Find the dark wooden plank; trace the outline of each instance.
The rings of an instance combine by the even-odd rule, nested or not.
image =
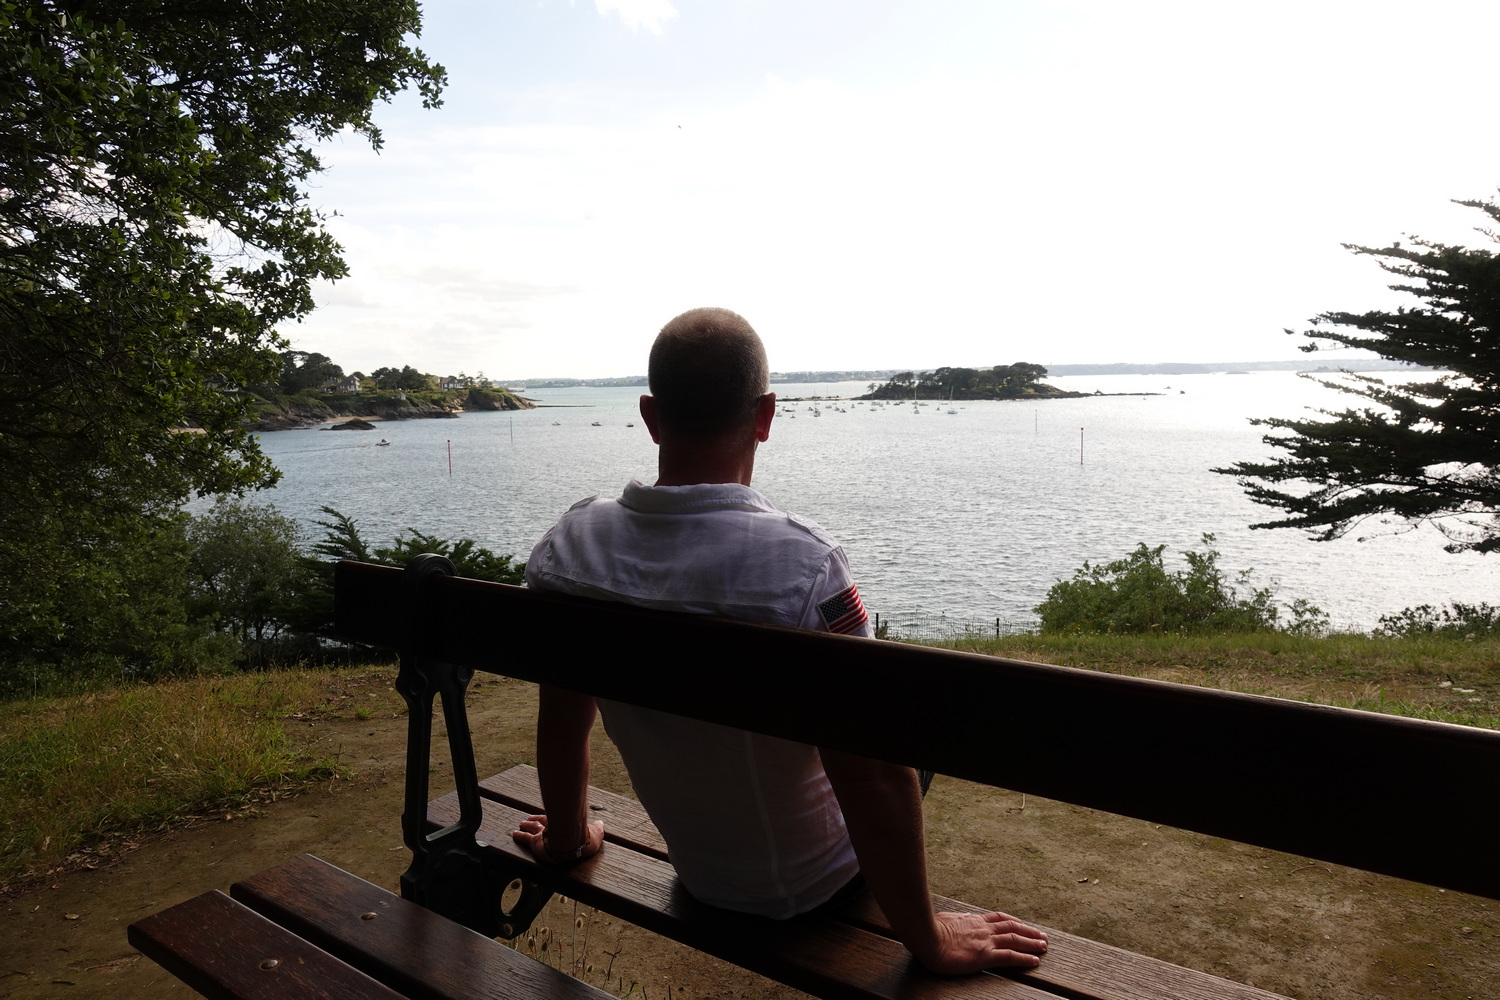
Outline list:
[[[1284,1000],[1285,997],[1209,974],[1037,924],[1048,933],[1049,951],[1040,968],[1017,978],[1053,991],[1063,996],[1101,1000]],[[838,918],[878,933],[890,934],[889,925],[873,899],[867,896],[855,899],[837,913]],[[980,913],[986,908],[934,894],[934,906],[941,911]]]
[[[1049,937],[1049,953],[1037,971],[1016,976],[1020,981],[1070,997],[1087,997],[1096,1000],[1185,1000],[1284,1000],[1277,995],[1225,980],[1212,975],[1043,926]],[[638,801],[590,787],[589,804],[604,806],[595,814],[604,817],[611,842],[637,851],[636,844],[661,845],[664,860],[665,844]],[[539,811],[541,802],[535,767],[519,765],[483,781],[480,786],[496,799],[524,813]],[[870,897],[864,896],[839,912],[837,918],[887,937],[893,936],[885,917]],[[959,912],[985,912],[985,908],[935,895],[936,909]],[[613,823],[621,823],[627,832],[618,838],[609,832]]]
[[[132,924],[127,930],[129,943],[210,1000],[307,1000],[314,997],[330,1000],[400,1000],[400,995],[215,889]]]
[[[480,997],[495,1000],[601,1000],[605,993],[309,855],[304,855],[262,872],[231,887],[234,898],[392,988],[416,1000],[461,1000]]]
[[[1500,854],[1491,847],[1500,824],[1500,733],[1039,664],[691,615],[671,614],[456,578],[432,577],[421,591],[426,645],[440,659],[909,765],[1216,836],[1500,899]],[[357,640],[395,643],[403,626],[401,570],[343,562],[336,578],[340,634]],[[594,655],[506,658],[495,653],[492,631],[474,624],[521,620],[535,634],[571,634],[583,619],[613,647],[651,649],[651,671],[620,669],[618,658]],[[1389,808],[1391,788],[1421,788],[1427,807],[1418,811]],[[713,650],[717,697],[701,698],[702,651]],[[1024,754],[996,751],[998,731]]]
[[[1003,976],[940,977],[924,971],[897,941],[837,921],[802,918],[780,921],[734,913],[702,904],[680,889],[670,864],[616,844],[568,868],[541,866],[510,840],[510,832],[526,813],[486,799],[480,839],[488,843],[491,858],[517,877],[542,884],[588,905],[811,994],[833,1000],[1057,1000],[1057,996]],[[457,797],[452,794],[433,801],[428,814],[430,828],[439,829],[458,819]]]

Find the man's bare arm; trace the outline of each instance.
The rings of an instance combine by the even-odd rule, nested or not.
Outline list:
[[[864,877],[896,935],[928,969],[945,974],[963,974],[1001,966],[1033,968],[1046,948],[1046,934],[1002,913],[974,914],[934,913],[926,873],[921,794],[914,770],[824,748],[819,751],[839,803]]]
[[[590,773],[589,736],[598,710],[592,697],[541,684],[537,725],[537,767],[545,813],[528,817],[512,835],[515,841],[528,847],[538,859],[549,864],[573,860],[598,852],[603,842],[603,822],[588,822],[587,790]]]

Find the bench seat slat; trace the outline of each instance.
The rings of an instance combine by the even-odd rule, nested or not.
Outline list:
[[[817,996],[840,1000],[1057,1000],[1057,995],[1001,976],[939,977],[923,970],[898,942],[839,921],[811,919],[778,921],[720,910],[695,900],[678,886],[675,873],[668,863],[617,844],[568,868],[543,867],[510,839],[510,832],[527,813],[486,799],[479,838],[487,843],[492,861],[517,878],[537,882],[602,911]],[[442,829],[458,819],[457,797],[451,794],[432,801],[427,814],[430,830]]]
[[[1279,996],[1205,973],[1048,928],[1049,953],[1037,971],[1020,975],[1018,980],[1065,996],[1097,1000],[1283,1000]],[[588,795],[592,817],[605,820],[606,836],[621,847],[653,853],[657,848],[665,858],[665,844],[643,808],[633,799],[591,787]],[[520,764],[481,782],[481,793],[523,813],[540,812],[540,792],[535,767]],[[838,916],[852,925],[890,937],[889,925],[869,896],[856,900]],[[938,909],[966,912],[983,912],[985,908],[935,895]],[[619,824],[624,833],[619,834],[613,824]]]
[[[314,996],[326,1000],[400,1000],[402,996],[298,936],[215,889],[136,922],[128,928],[128,942],[209,1000],[305,1000]]]
[[[413,1000],[531,1000],[542,996],[554,1000],[602,1000],[607,994],[314,857],[303,855],[261,872],[231,887],[234,898]]]

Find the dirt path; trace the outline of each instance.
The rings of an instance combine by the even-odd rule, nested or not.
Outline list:
[[[940,777],[928,800],[932,881],[939,893],[999,907],[1046,924],[1305,1000],[1380,997],[1453,1000],[1492,998],[1500,978],[1500,904]],[[146,838],[111,867],[66,873],[0,904],[0,999],[112,996],[131,999],[194,994],[126,944],[125,927],[142,916],[305,851],[392,889],[407,861],[398,829],[405,719],[383,694],[372,719],[331,719],[306,724],[306,736],[353,775],[233,818],[210,817],[187,828]],[[772,1000],[799,994],[606,917],[555,900],[528,947],[559,968],[578,962],[584,978],[620,996],[632,990],[644,998],[739,997]],[[519,683],[487,678],[472,696],[473,725],[484,775],[531,757],[532,689]],[[595,784],[629,792],[617,759],[607,744],[596,746]],[[1403,791],[1391,808],[1421,808],[1420,798]],[[435,790],[444,786],[441,770],[433,776]]]

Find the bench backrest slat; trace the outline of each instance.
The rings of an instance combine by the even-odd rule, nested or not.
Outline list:
[[[459,578],[434,576],[417,589],[403,587],[402,570],[342,562],[336,583],[338,631],[348,639],[400,647],[409,637],[436,659],[773,735],[857,753],[1158,823],[1500,899],[1500,852],[1493,851],[1500,817],[1500,732],[1422,721],[1013,660],[577,599]],[[651,670],[625,669],[626,654],[646,654]],[[583,633],[608,637],[595,648],[578,643]]]

